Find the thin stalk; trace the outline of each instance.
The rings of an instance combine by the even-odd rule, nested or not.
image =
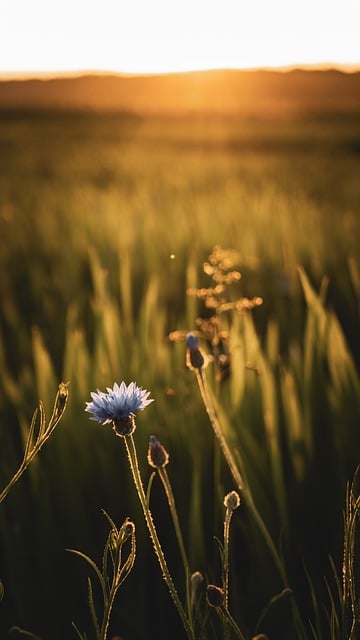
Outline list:
[[[38,409],[35,410],[30,427],[22,461],[18,469],[7,485],[0,494],[0,503],[1,503],[26,470],[29,465],[40,451],[44,444],[53,432],[60,421],[66,408],[69,392],[67,388],[68,383],[60,382],[54,404],[53,411],[48,425],[46,428],[45,415],[42,403],[40,401]],[[38,435],[34,436],[36,421],[39,412],[39,417],[40,425]]]
[[[110,621],[110,617],[114,602],[115,598],[119,585],[118,583],[120,575],[121,567],[119,566],[116,577],[114,578],[106,604],[104,611],[103,619],[100,633],[99,640],[106,640]]]
[[[228,609],[229,605],[229,548],[230,526],[233,510],[227,507],[224,522],[224,536],[223,559],[223,580],[224,602],[226,608]]]
[[[165,466],[157,467],[158,473],[164,488],[167,498],[172,519],[185,573],[186,585],[186,594],[187,612],[190,623],[192,627],[192,610],[191,605],[190,582],[190,569],[184,543],[179,521],[174,497],[170,481]]]
[[[3,501],[12,488],[17,482],[20,478],[30,463],[32,458],[24,462],[24,460],[21,464],[17,471],[13,476],[7,485],[0,494],[0,503]]]
[[[9,632],[10,633],[11,632],[12,633],[14,637],[28,638],[32,640],[41,640],[38,636],[26,630],[22,629],[18,627],[12,627]],[[19,634],[17,635],[15,637],[15,634]]]
[[[215,435],[223,452],[224,456],[234,480],[239,490],[244,498],[263,537],[273,557],[275,563],[282,578],[286,585],[287,579],[283,564],[274,544],[271,536],[264,522],[255,505],[249,488],[245,486],[244,480],[239,470],[234,457],[225,438],[209,393],[205,374],[202,369],[196,369],[195,371],[202,399],[213,429]]]
[[[234,480],[245,501],[272,556],[274,562],[283,581],[286,587],[288,582],[287,577],[286,570],[268,529],[255,504],[249,487],[245,486],[245,482],[239,470],[234,457],[224,436],[221,425],[219,421],[208,389],[206,377],[202,367],[197,367],[195,371],[198,384],[203,402],[215,435],[223,452],[224,456]],[[296,626],[301,638],[306,638],[306,633],[296,604],[293,601],[292,606],[294,619]]]
[[[355,544],[356,527],[360,508],[360,496],[353,503],[353,497],[351,492],[350,497],[349,520],[346,529],[346,539],[347,537],[344,579],[345,584],[344,591],[344,603],[347,604],[350,598],[350,604],[352,617],[351,622],[351,628],[349,634],[349,640],[355,640],[358,621],[357,616],[356,589],[356,584],[354,572]]]
[[[224,604],[223,606],[219,607],[219,609],[226,622],[230,625],[236,636],[240,640],[245,640],[245,636],[244,635],[238,626],[236,622]]]
[[[151,512],[148,506],[139,468],[138,463],[136,449],[132,433],[124,438],[134,482],[143,511],[145,520],[148,528],[150,537],[163,574],[164,579],[177,609],[189,640],[195,640],[194,634],[179,597],[175,586],[169,571],[163,551],[156,531]]]
[[[226,461],[236,484],[239,490],[242,491],[244,486],[244,481],[231,451],[223,434],[222,428],[217,417],[210,395],[207,386],[206,376],[203,369],[196,368],[195,371],[201,395],[206,411],[208,415],[216,437],[223,452]]]
[[[230,528],[230,524],[233,512],[233,509],[227,508],[226,509],[224,521],[224,536],[223,559],[223,582],[224,602],[224,606],[227,611],[229,611],[229,548]],[[225,630],[225,637],[228,638],[229,634],[228,626],[226,623]]]

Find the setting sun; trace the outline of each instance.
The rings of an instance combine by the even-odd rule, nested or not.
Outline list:
[[[341,5],[320,0],[315,3],[309,0],[290,4],[282,0],[245,2],[241,0],[226,0],[222,2],[209,0],[175,2],[135,0],[131,2],[105,0],[101,3],[65,0],[54,3],[38,0],[28,3],[18,0],[4,0],[0,7],[0,73],[13,73],[94,71],[134,73],[158,73],[199,69],[273,67],[297,65],[358,65],[360,61],[360,43],[357,30],[359,10],[356,0],[345,0]]]

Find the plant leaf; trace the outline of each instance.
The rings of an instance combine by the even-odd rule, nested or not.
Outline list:
[[[71,553],[77,555],[82,558],[92,567],[98,578],[102,588],[104,600],[105,602],[107,597],[106,593],[106,590],[103,576],[102,576],[101,572],[96,564],[92,559],[82,552],[77,550],[71,549],[66,549]]]
[[[80,640],[87,640],[87,638],[86,633],[82,634],[79,629],[75,623],[76,622],[72,622],[72,625],[76,632]]]
[[[88,577],[88,602],[91,615],[97,638],[100,640],[100,629],[96,613],[94,601],[94,597],[92,583],[90,577]]]
[[[156,472],[152,472],[149,478],[146,494],[146,503],[148,508],[149,508],[150,502],[150,498],[152,485]]]

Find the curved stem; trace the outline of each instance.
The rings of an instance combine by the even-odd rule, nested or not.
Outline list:
[[[186,585],[186,595],[187,611],[190,623],[192,627],[192,615],[190,589],[190,569],[186,552],[175,503],[175,499],[173,493],[170,481],[165,467],[156,467],[165,491],[167,498],[172,519],[183,564],[185,573]]]
[[[202,369],[196,369],[196,376],[203,402],[211,423],[215,435],[223,452],[224,456],[234,480],[239,490],[242,494],[263,537],[271,553],[280,574],[286,585],[287,578],[283,563],[275,546],[271,536],[265,524],[254,503],[249,487],[246,487],[241,473],[239,470],[234,457],[224,435],[213,405],[211,397],[207,387],[206,375]]]
[[[236,636],[240,640],[245,640],[245,637],[227,608],[223,606],[219,608],[224,618],[229,625],[230,625]]]
[[[148,507],[139,468],[134,440],[132,434],[124,437],[126,448],[135,485],[143,511],[151,540],[162,571],[163,576],[169,590],[171,596],[176,606],[189,640],[196,640],[192,630],[169,571],[163,551],[159,540],[157,534],[150,509]]]
[[[204,372],[201,368],[195,370],[198,384],[203,402],[212,426],[215,435],[219,443],[234,480],[245,501],[260,532],[265,542],[268,547],[279,573],[279,574],[286,586],[288,582],[286,570],[283,562],[278,552],[268,529],[255,504],[249,487],[245,482],[239,470],[234,457],[225,438],[213,404],[212,399],[207,387],[207,380]],[[296,603],[292,601],[292,607],[295,624],[299,634],[299,638],[306,638],[306,632]]]
[[[179,547],[185,571],[190,573],[188,561],[185,549],[176,508],[175,501],[170,482],[166,469],[163,467],[158,467],[157,469],[165,490],[172,518]]]
[[[244,481],[234,459],[233,455],[225,438],[214,408],[207,386],[206,376],[202,369],[196,369],[195,371],[201,395],[206,411],[208,415],[216,437],[223,452],[226,461],[236,484],[241,492],[244,486]]]

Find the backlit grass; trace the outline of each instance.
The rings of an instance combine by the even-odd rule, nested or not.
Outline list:
[[[264,618],[262,630],[271,638],[351,638],[340,619],[352,598],[339,603],[329,553],[341,576],[344,508],[347,487],[359,462],[359,299],[359,122],[336,119],[285,121],[200,119],[143,119],[118,116],[5,115],[0,122],[0,244],[1,337],[0,440],[2,455],[1,488],[18,468],[24,435],[39,397],[49,412],[60,380],[69,381],[70,399],[64,420],[34,463],[0,507],[0,575],[6,591],[0,610],[1,636],[14,624],[53,640],[76,637],[70,622],[89,630],[85,567],[64,549],[79,549],[98,560],[107,535],[102,508],[119,524],[129,517],[136,523],[137,555],[134,568],[120,590],[111,621],[111,632],[128,638],[185,637],[154,559],[124,456],[110,429],[89,423],[83,409],[91,391],[132,379],[152,393],[156,403],[139,417],[136,435],[140,469],[145,479],[151,474],[146,459],[149,435],[155,434],[170,453],[169,473],[192,571],[201,571],[208,583],[218,584],[220,569],[219,549],[213,537],[222,538],[225,495],[236,487],[211,432],[194,376],[185,366],[185,342],[170,340],[169,335],[197,331],[201,349],[215,359],[205,368],[211,395],[233,456],[241,468],[258,510],[286,566],[289,585],[294,591],[305,635],[295,635],[292,607],[280,598]],[[246,502],[233,514],[230,544],[230,611],[248,638],[256,633],[256,622],[267,603],[285,586]],[[212,284],[202,267],[215,245],[236,251],[236,267],[243,277],[228,290],[231,299],[260,296],[264,304],[253,309],[218,313],[186,291]],[[151,495],[153,515],[175,582],[181,583],[182,565],[164,495],[155,477]],[[214,316],[230,363],[219,376],[218,347],[195,320]],[[222,638],[222,622],[210,611],[206,638]]]

